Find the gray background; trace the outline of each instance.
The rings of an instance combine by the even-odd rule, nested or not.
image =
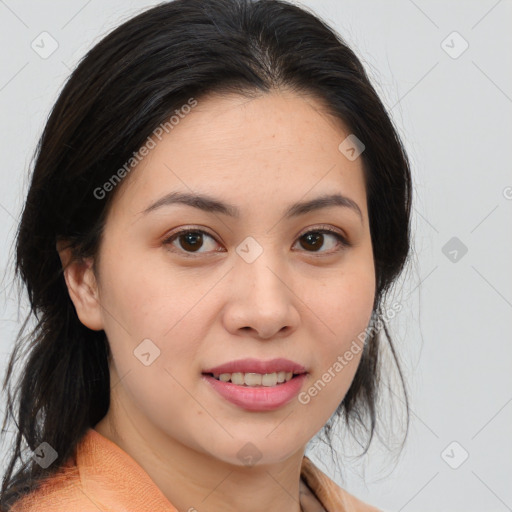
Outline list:
[[[343,477],[321,444],[314,443],[309,454],[319,466],[349,491],[387,511],[512,511],[512,338],[512,236],[512,58],[512,1],[361,1],[312,0],[299,2],[313,9],[338,30],[363,61],[402,137],[413,165],[415,193],[413,225],[416,253],[394,296],[405,307],[391,324],[411,395],[411,430],[402,454],[389,453],[378,440],[365,457],[356,459],[357,447],[348,440],[338,446],[344,473]],[[52,1],[0,0],[0,78],[1,136],[0,238],[4,241],[0,255],[2,275],[0,290],[2,373],[27,304],[22,300],[18,312],[18,294],[12,283],[13,241],[28,182],[28,171],[35,145],[50,109],[71,70],[88,49],[116,25],[157,2],[114,0]],[[389,395],[400,403],[399,388],[391,385]],[[50,50],[53,43],[59,47],[44,59],[38,54]],[[393,415],[396,431],[401,425]]]

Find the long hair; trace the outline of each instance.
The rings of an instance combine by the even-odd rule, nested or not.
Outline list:
[[[3,511],[64,465],[85,433],[105,416],[110,404],[109,347],[104,331],[91,331],[80,322],[68,293],[55,243],[65,239],[77,259],[96,256],[108,210],[120,186],[101,200],[93,194],[141,147],[149,135],[192,96],[197,100],[213,92],[229,92],[249,96],[284,88],[318,97],[332,115],[340,119],[365,146],[362,158],[376,277],[374,319],[381,315],[384,298],[407,262],[410,246],[411,179],[408,159],[396,130],[357,56],[334,30],[308,10],[280,0],[174,0],[145,11],[116,28],[89,51],[74,70],[55,103],[38,144],[30,185],[16,237],[16,275],[27,291],[31,311],[19,334],[8,364],[4,384],[8,399],[3,428],[11,418],[16,424],[15,443],[2,484],[0,506]],[[336,414],[344,417],[347,425],[361,425],[368,434],[368,447],[375,429],[381,352],[384,335],[391,348],[405,390],[404,380],[388,329],[370,330],[356,375]],[[30,458],[23,460],[23,450],[34,450],[46,441],[58,454],[57,460],[46,469]],[[14,383],[14,368],[25,349],[21,376]],[[36,321],[28,331],[30,319]]]

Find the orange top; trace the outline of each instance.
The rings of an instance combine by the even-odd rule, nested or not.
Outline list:
[[[42,482],[38,488],[17,501],[11,509],[11,512],[178,512],[176,508],[171,504],[141,466],[129,455],[117,445],[94,429],[90,428],[77,446],[76,459],[59,470],[57,474]],[[310,459],[304,456],[301,469],[301,506],[305,512],[381,512],[380,510],[361,501],[338,486],[326,475],[316,467]]]

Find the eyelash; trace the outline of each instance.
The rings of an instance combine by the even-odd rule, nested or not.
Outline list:
[[[304,251],[316,257],[334,254],[352,246],[352,244],[342,235],[337,231],[325,226],[320,226],[320,227],[307,231],[298,236],[298,241],[299,240],[309,234],[326,234],[333,235],[337,240],[341,246],[341,248],[330,252],[320,251]],[[219,243],[211,234],[201,229],[187,227],[175,232],[161,242],[166,246],[171,246],[172,242],[181,236],[190,233],[197,233],[206,235]],[[195,252],[188,252],[182,249],[177,250],[169,248],[173,252],[180,253],[185,256],[194,258],[209,253]],[[222,252],[220,251],[212,251],[215,252]]]

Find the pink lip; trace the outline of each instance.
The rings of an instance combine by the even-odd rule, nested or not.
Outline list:
[[[231,373],[239,372],[244,373],[259,373],[261,374],[279,372],[279,371],[292,372],[298,374],[305,373],[306,371],[305,367],[293,361],[282,358],[278,358],[267,361],[258,360],[258,359],[249,358],[229,362],[218,366],[203,370],[203,374],[214,373],[212,374]]]
[[[294,377],[289,381],[269,387],[252,387],[236,385],[230,382],[223,382],[214,378],[208,374],[202,376],[212,387],[216,391],[225,399],[237,406],[249,411],[269,411],[277,409],[283,406],[289,402],[299,393],[307,374],[303,373]]]
[[[299,393],[307,374],[305,367],[293,361],[281,358],[265,361],[254,359],[246,359],[229,362],[203,371],[203,379],[210,384],[214,390],[226,400],[248,411],[269,411],[277,409],[287,404]],[[230,382],[223,382],[214,378],[211,374],[219,375],[223,373],[253,373],[266,374],[280,371],[289,372],[296,374],[291,380],[274,386],[263,386],[253,387],[237,385]]]

